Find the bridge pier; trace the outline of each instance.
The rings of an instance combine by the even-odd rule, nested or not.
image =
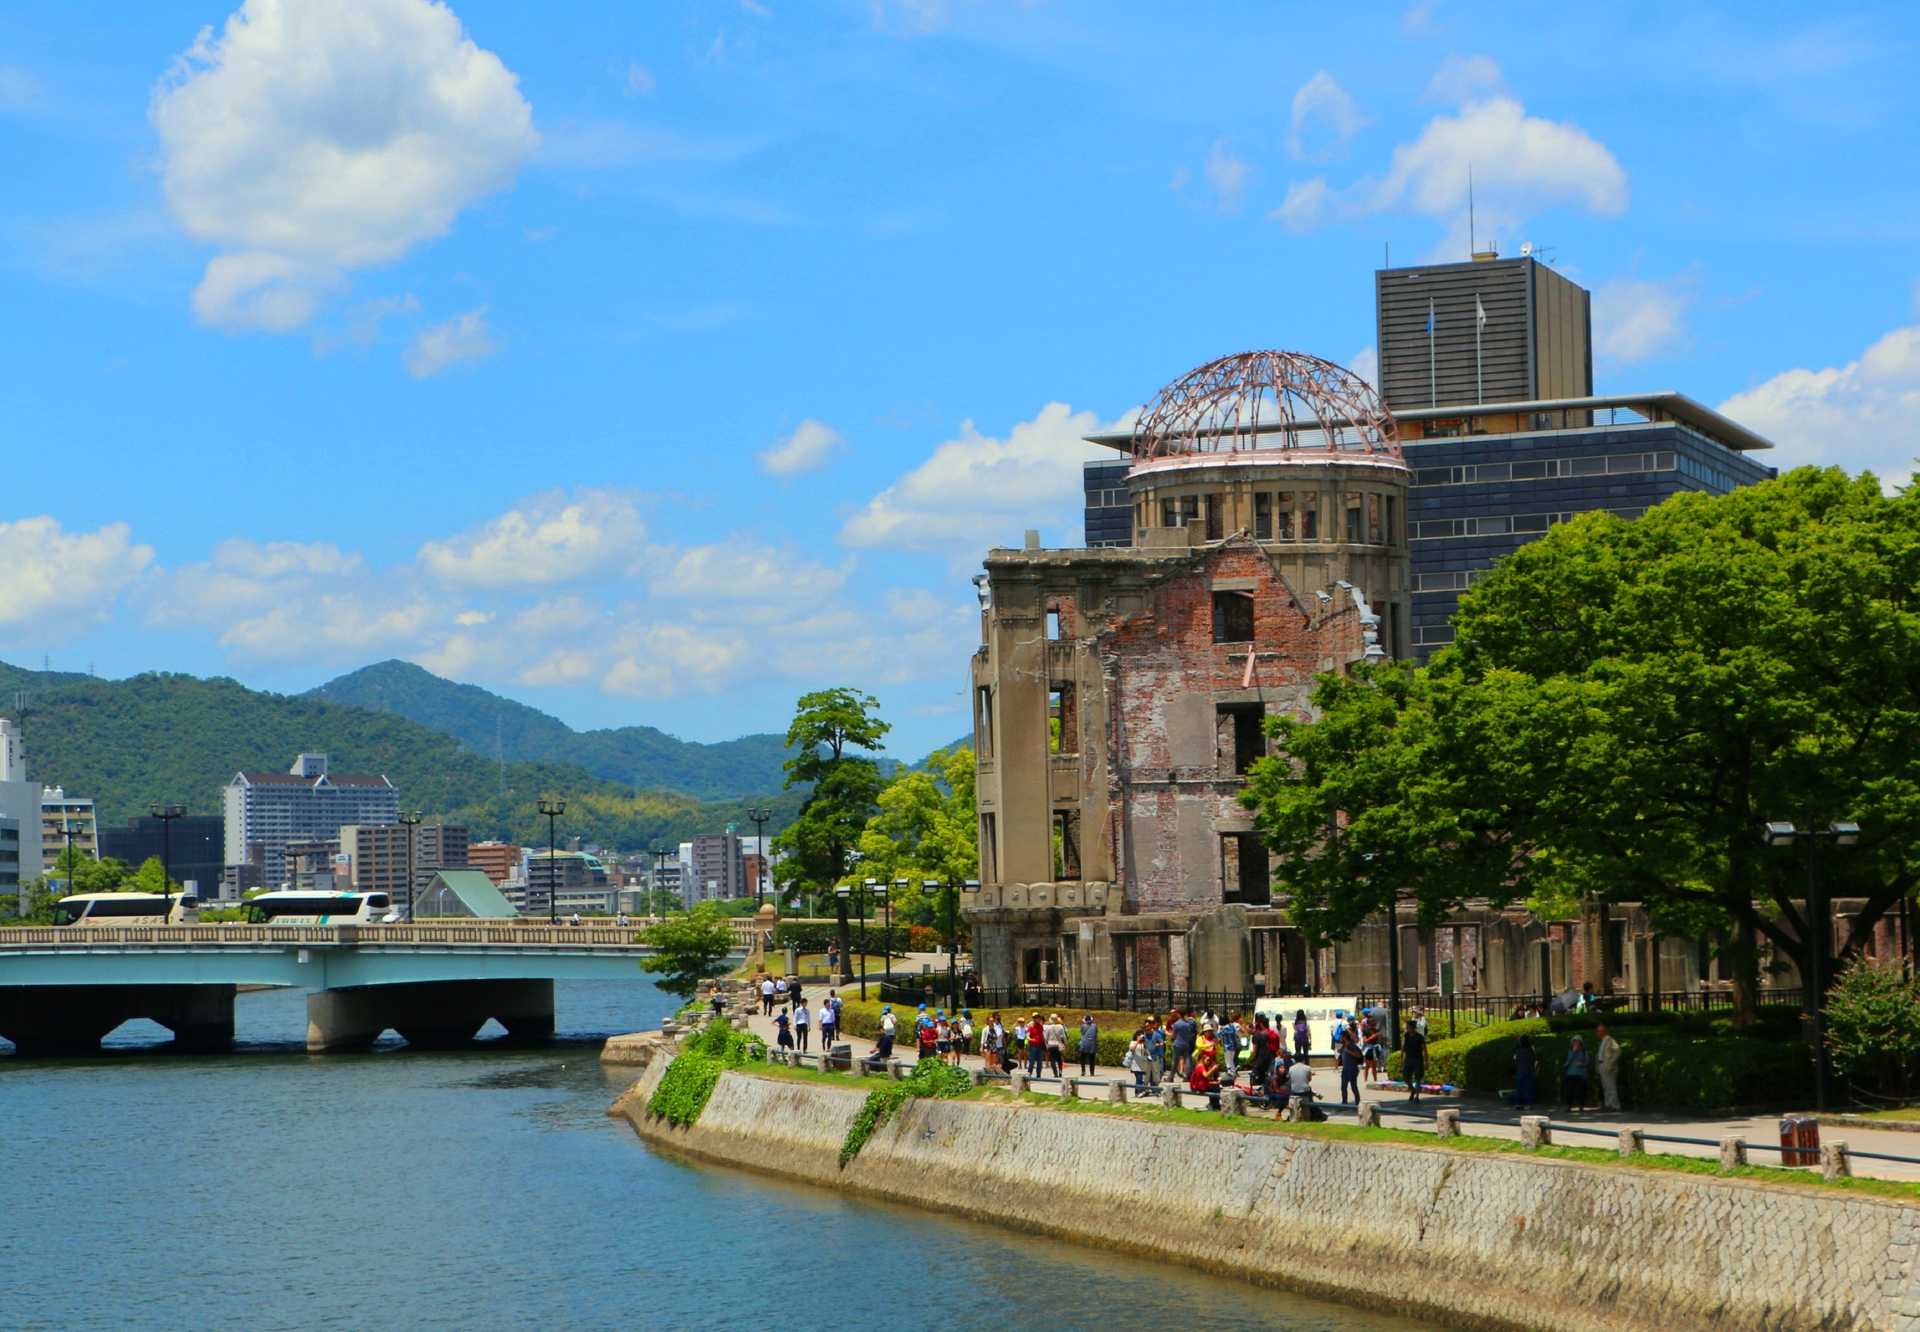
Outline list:
[[[14,1043],[21,1056],[61,1055],[97,1052],[103,1038],[129,1019],[148,1018],[173,1032],[176,1050],[222,1049],[231,1045],[234,1037],[234,985],[208,984],[189,985],[137,984],[125,985],[0,986],[0,1036]]]
[[[551,1037],[554,1029],[554,992],[552,979],[516,979],[508,980],[460,980],[359,986],[316,991],[308,996],[307,1049],[312,1052],[363,1050],[390,1028],[397,1031],[410,1046],[440,1049],[469,1043],[489,1018],[499,1021],[515,1042],[534,1042]]]

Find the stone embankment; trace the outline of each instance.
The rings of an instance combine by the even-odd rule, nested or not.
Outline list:
[[[668,1060],[659,1058],[609,1113],[627,1118],[647,1142],[701,1158],[1196,1266],[1300,1291],[1470,1327],[1606,1332],[1760,1329],[1779,1332],[1920,1332],[1920,1206],[1817,1186],[1792,1187],[1494,1152],[1354,1142],[1272,1131],[1244,1131],[990,1100],[910,1100],[843,1171],[836,1157],[865,1094],[858,1088],[727,1071],[695,1125],[680,1130],[644,1110]]]

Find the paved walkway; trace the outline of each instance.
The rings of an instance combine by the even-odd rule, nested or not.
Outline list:
[[[1650,1112],[1572,1112],[1555,1105],[1534,1110],[1548,1116],[1556,1126],[1575,1125],[1599,1130],[1598,1134],[1556,1133],[1556,1145],[1614,1149],[1620,1127],[1638,1127],[1654,1133],[1704,1140],[1698,1144],[1660,1143],[1647,1145],[1652,1152],[1718,1158],[1720,1138],[1739,1134],[1750,1144],[1749,1164],[1778,1166],[1779,1153],[1755,1149],[1761,1144],[1779,1145],[1779,1114],[1729,1118]],[[1435,1109],[1455,1107],[1471,1122],[1461,1125],[1464,1134],[1519,1139],[1518,1114],[1504,1103],[1477,1098],[1425,1096],[1413,1107],[1398,1090],[1367,1088],[1363,1097],[1380,1105],[1384,1127],[1430,1130]],[[1920,1133],[1822,1125],[1822,1141],[1846,1143],[1853,1152],[1867,1151],[1914,1158],[1911,1163],[1853,1158],[1853,1172],[1859,1176],[1920,1181]],[[912,1034],[916,1006],[894,1005],[901,1024],[894,1056],[909,1064],[918,1057]],[[1337,1099],[1338,1077],[1331,1067],[1316,1063],[1314,1084],[1335,1123],[1343,1117]],[[1097,1068],[1093,1085],[1081,1087],[1081,1099],[1105,1099],[1108,1080],[1132,1081],[1129,1071],[1104,1065]],[[776,1032],[772,1018],[755,1013],[749,1027],[772,1047]],[[840,1038],[858,1059],[871,1056],[875,1043],[870,1039],[854,1036]],[[815,1010],[827,987],[808,987],[805,993],[810,1010]],[[985,1064],[979,1055],[962,1056],[963,1067],[980,1068]],[[1204,1097],[1188,1095],[1189,1107],[1204,1108]],[[811,1053],[820,1051],[817,1026],[812,1033]],[[1078,1064],[1070,1056],[1065,1070],[1075,1076]],[[841,991],[843,999],[857,994],[857,985]],[[1412,1107],[1419,1119],[1396,1114]],[[1069,1027],[1070,1042],[1077,1037],[1077,1027]]]

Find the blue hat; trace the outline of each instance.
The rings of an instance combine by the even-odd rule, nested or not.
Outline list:
[[[883,1012],[891,1012],[891,1004],[883,1006]]]
[[[919,1005],[919,1011],[923,1012],[927,1010],[927,1005],[923,1004]]]

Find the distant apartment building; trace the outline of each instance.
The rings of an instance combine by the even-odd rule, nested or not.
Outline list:
[[[407,906],[441,868],[468,868],[467,828],[459,825],[346,825],[338,831],[339,854],[354,892],[387,892],[397,908]],[[412,883],[407,882],[409,833],[413,838]]]
[[[20,881],[20,830],[17,820],[0,818],[0,893],[18,893]],[[25,904],[21,903],[23,915]]]
[[[220,815],[188,815],[171,820],[170,830],[163,825],[167,822],[153,816],[139,816],[128,821],[124,828],[104,827],[98,832],[99,856],[116,859],[136,868],[152,857],[170,865],[172,877],[184,885],[192,883],[201,897],[210,899],[219,893],[224,871],[224,821]]]
[[[599,857],[580,851],[561,851],[551,855],[543,849],[533,851],[528,858],[526,886],[515,904],[524,914],[537,916],[549,914],[550,904],[562,914],[578,911],[615,911],[617,904],[618,884]]]
[[[331,774],[326,753],[302,753],[287,774],[239,772],[223,791],[225,865],[244,871],[249,866],[256,883],[273,886],[289,880],[285,849],[289,841],[314,842],[336,837],[345,826],[377,826],[397,824],[399,808],[398,791],[386,776]]]
[[[57,867],[61,857],[69,845],[89,859],[99,859],[98,832],[94,801],[90,798],[68,796],[62,787],[42,787],[40,826],[43,864]]]
[[[498,841],[487,841],[468,845],[466,850],[468,866],[484,871],[496,886],[502,886],[517,877],[522,863],[522,848],[515,844]]]
[[[724,833],[697,835],[690,843],[693,896],[688,903],[711,900],[724,901],[737,899],[751,894],[744,862],[742,840],[731,824]]]
[[[0,718],[0,820],[11,821],[17,829],[18,857],[17,880],[23,882],[41,878],[44,870],[41,835],[41,787],[28,779],[24,737],[18,722]]]

